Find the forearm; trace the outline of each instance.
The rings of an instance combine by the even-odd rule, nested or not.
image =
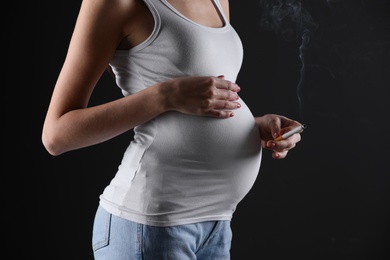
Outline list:
[[[43,128],[42,139],[43,143],[50,154],[55,155],[59,155],[65,152],[97,144],[103,142],[121,134],[149,120],[166,111],[164,98],[160,90],[160,84],[157,84],[135,94],[97,106],[72,110],[58,117],[48,114]]]

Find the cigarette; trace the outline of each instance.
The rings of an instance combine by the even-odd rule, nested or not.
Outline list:
[[[287,132],[282,135],[279,136],[274,139],[275,141],[279,141],[287,138],[293,135],[294,134],[299,132],[306,128],[306,125],[304,124],[301,125]]]

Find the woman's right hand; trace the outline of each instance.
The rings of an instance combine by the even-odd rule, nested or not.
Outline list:
[[[240,87],[236,84],[230,81],[224,79],[224,76],[213,77],[209,77],[184,77],[178,78],[162,83],[162,93],[166,98],[166,110],[173,110],[188,114],[204,116],[208,116],[222,118],[226,118],[234,116],[233,110],[240,108],[241,105],[236,101],[240,98],[237,93],[240,91]]]

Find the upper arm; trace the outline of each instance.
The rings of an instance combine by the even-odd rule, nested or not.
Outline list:
[[[48,113],[53,116],[58,117],[71,110],[85,107],[87,106],[92,92],[97,82],[106,68],[120,41],[124,37],[128,20],[126,13],[126,8],[131,8],[130,4],[125,5],[124,2],[135,2],[133,1],[111,0],[83,0],[80,9],[74,30],[71,38],[67,54],[62,68],[56,83]]]

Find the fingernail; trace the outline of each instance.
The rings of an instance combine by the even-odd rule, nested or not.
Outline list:
[[[267,145],[269,148],[272,148],[276,146],[277,145],[273,142],[268,142]]]

